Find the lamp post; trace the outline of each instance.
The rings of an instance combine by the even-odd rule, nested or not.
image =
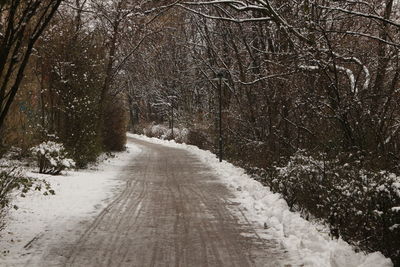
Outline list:
[[[174,139],[174,108],[172,100],[171,102],[171,129],[172,139]]]
[[[222,162],[223,154],[223,146],[222,127],[222,83],[223,73],[221,72],[220,71],[217,75],[217,76],[219,80],[219,161]]]
[[[169,101],[169,105],[171,109],[170,111],[171,113],[171,122],[170,120],[171,124],[170,125],[171,129],[172,139],[174,139],[174,100],[176,97],[172,95],[169,95],[168,97]]]
[[[223,82],[227,79],[224,79],[224,75],[223,71],[219,71],[217,74],[217,78],[213,80],[217,80],[219,83],[218,90],[219,88],[219,122],[218,120],[219,130],[219,161],[222,162],[223,156],[223,141],[222,122],[222,86]]]

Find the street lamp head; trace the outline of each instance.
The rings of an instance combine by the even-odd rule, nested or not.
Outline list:
[[[217,78],[222,79],[224,77],[224,73],[222,70],[217,73]]]

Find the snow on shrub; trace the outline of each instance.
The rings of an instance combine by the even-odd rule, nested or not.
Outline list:
[[[156,125],[152,124],[147,127],[143,129],[143,133],[147,136],[149,137],[153,137],[165,140],[170,140],[175,139],[177,142],[182,143],[186,143],[189,131],[185,128],[181,130],[178,128],[174,127],[174,132],[172,136],[172,129],[169,128],[163,125],[158,124]]]
[[[168,129],[166,133],[161,136],[161,139],[166,140],[170,140],[175,139],[176,141],[176,139],[180,134],[180,130],[178,128],[174,128],[174,130],[172,134],[172,129]]]
[[[164,140],[174,140],[178,143],[182,143],[194,145],[204,149],[207,142],[207,138],[205,134],[198,130],[190,130],[186,128],[181,129],[174,127],[174,133],[172,136],[172,130],[163,125],[153,123],[143,129],[143,133],[148,137],[153,137],[158,138]]]
[[[299,151],[282,167],[273,167],[267,170],[259,169],[253,169],[253,173],[257,179],[265,183],[274,191],[282,194],[292,209],[302,211],[304,215],[311,214],[317,218],[325,221],[330,225],[332,237],[340,237],[366,251],[380,251],[385,255],[391,258],[395,264],[400,264],[400,213],[398,208],[400,204],[400,178],[394,174],[382,171],[367,170],[359,156],[350,155],[340,155],[335,158],[329,158],[325,155],[311,155],[304,151]]]
[[[75,167],[75,162],[71,159],[67,157],[67,154],[63,145],[52,141],[48,141],[40,144],[30,149],[32,153],[37,159],[39,168],[39,172],[44,174],[59,175],[63,170],[70,169]]]
[[[160,125],[153,125],[151,128],[151,133],[153,136],[154,137],[160,138],[165,135],[168,131],[168,128],[164,127],[166,126]]]
[[[189,130],[187,128],[183,128],[183,129],[179,131],[179,132],[175,137],[176,142],[181,143],[187,143],[188,141]]]
[[[161,138],[164,135],[168,132],[168,128],[162,125],[157,125],[151,124],[146,128],[144,130],[144,134],[149,137]]]

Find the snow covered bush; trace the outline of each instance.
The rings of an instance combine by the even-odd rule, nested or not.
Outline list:
[[[366,251],[380,251],[385,255],[391,258],[395,264],[400,264],[400,177],[388,172],[367,169],[362,156],[358,155],[340,155],[334,158],[328,158],[326,154],[311,155],[304,151],[299,151],[282,167],[274,167],[267,170],[253,169],[256,178],[268,185],[273,191],[281,193],[291,208],[300,211],[306,216],[311,215],[316,218],[324,220],[330,226],[332,237],[340,236],[347,241]]]
[[[161,138],[166,135],[169,129],[166,127],[162,125],[153,125],[151,128],[151,135],[154,137]]]
[[[172,129],[168,129],[161,137],[161,139],[166,140],[170,140],[175,139],[176,136],[179,135],[179,129],[174,128],[174,130],[172,133]]]
[[[156,124],[151,124],[143,130],[144,134],[149,137],[153,137],[165,140],[170,140],[175,139],[175,140],[179,139],[180,140],[184,139],[184,137],[182,137],[181,131],[180,129],[175,127],[172,135],[172,129],[160,124],[154,125]]]
[[[173,136],[171,129],[161,124],[156,124],[152,123],[143,129],[143,133],[148,137],[153,137],[165,140],[174,140],[178,143],[184,143],[197,146],[202,149],[209,149],[211,142],[207,139],[209,139],[206,133],[201,129],[189,129],[185,128],[179,129],[181,128],[174,127],[174,131]]]
[[[166,135],[169,129],[163,125],[158,124],[156,125],[153,123],[152,123],[144,129],[144,134],[149,137],[161,138],[161,137]]]
[[[55,175],[59,174],[66,169],[70,169],[75,167],[75,162],[71,159],[67,157],[67,154],[63,145],[52,141],[48,141],[40,144],[30,149],[32,153],[36,158],[38,163],[40,173]]]
[[[186,128],[184,128],[178,132],[175,136],[175,141],[178,143],[187,143],[188,141],[189,130]]]
[[[153,137],[165,140],[174,140],[178,143],[184,143],[194,145],[200,148],[205,148],[208,143],[207,136],[199,130],[193,130],[195,129],[190,130],[186,128],[180,129],[175,127],[173,135],[172,134],[172,130],[161,124],[155,124],[153,123],[142,130],[144,134],[149,137]]]

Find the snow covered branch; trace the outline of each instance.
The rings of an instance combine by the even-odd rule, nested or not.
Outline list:
[[[386,19],[384,17],[373,14],[368,14],[360,12],[350,10],[339,7],[331,7],[327,6],[317,5],[318,8],[333,11],[337,11],[343,13],[352,15],[365,18],[377,20],[391,25],[400,28],[400,24],[392,20]]]

